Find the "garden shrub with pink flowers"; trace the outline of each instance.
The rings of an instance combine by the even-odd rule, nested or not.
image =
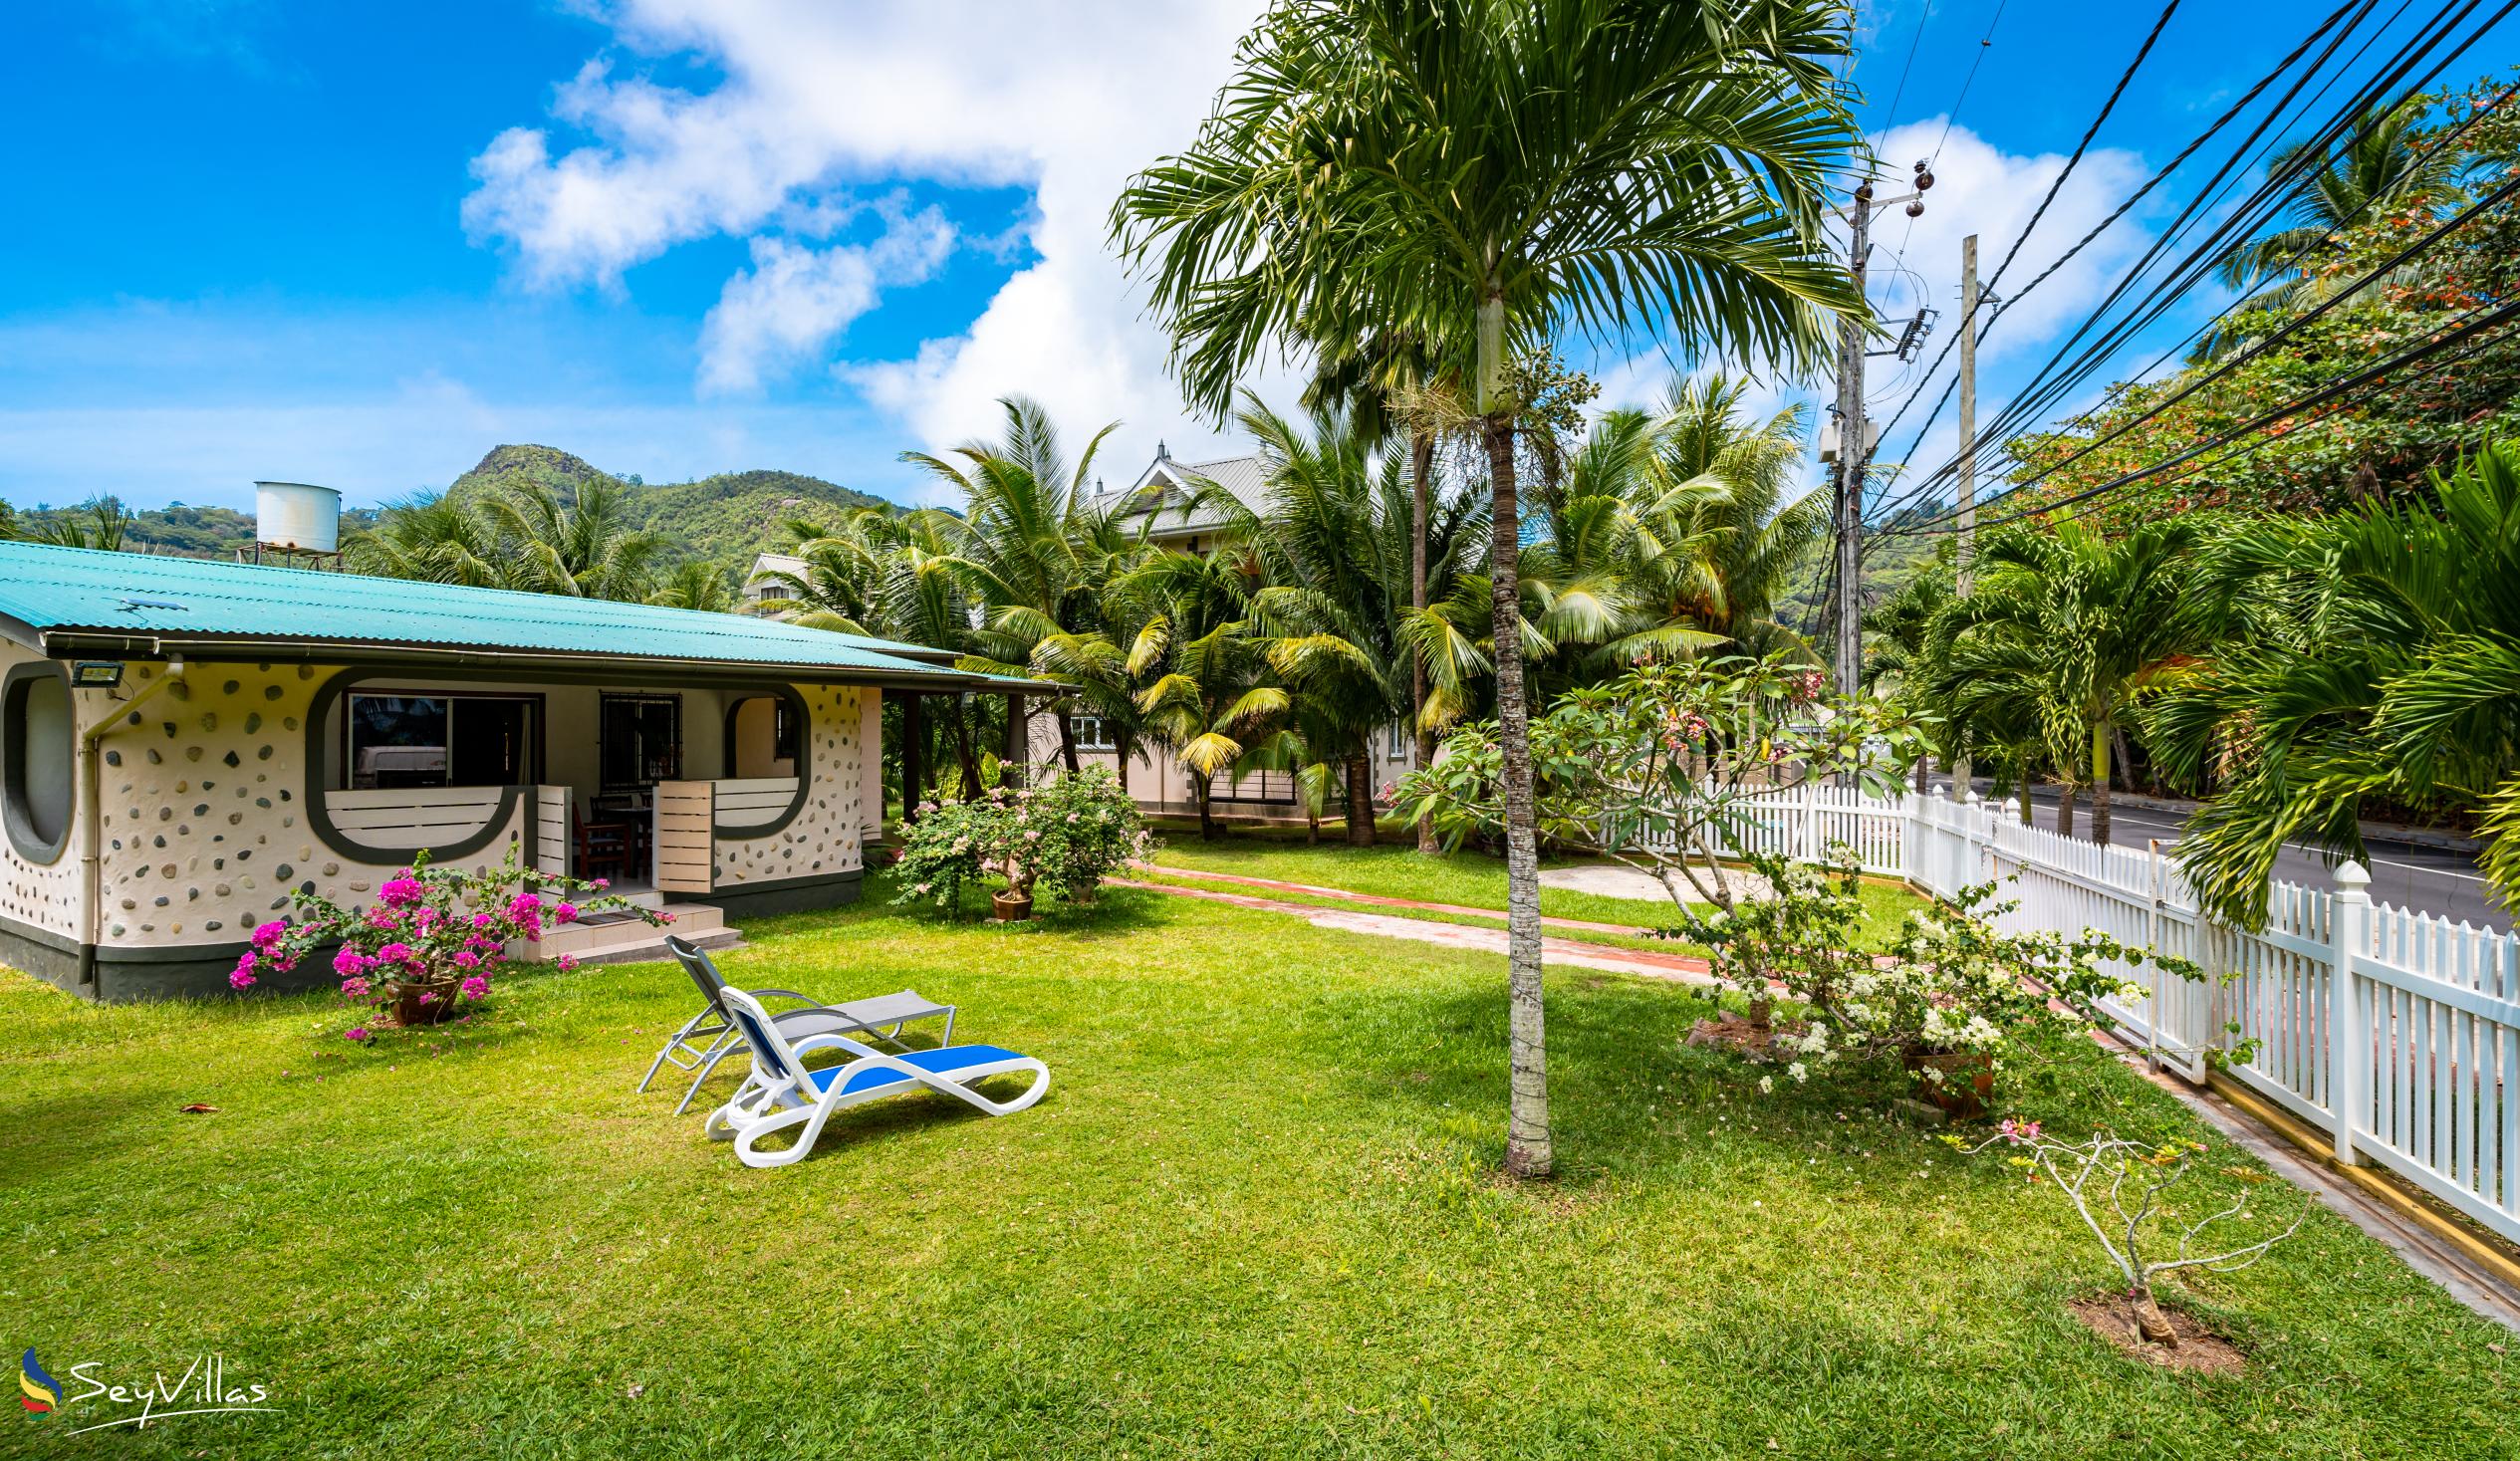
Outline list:
[[[292,917],[259,925],[230,978],[231,987],[242,993],[267,972],[289,972],[309,958],[328,957],[343,996],[358,1012],[344,1036],[365,1043],[382,1025],[432,1025],[461,1019],[488,997],[510,943],[538,940],[547,927],[569,924],[588,914],[623,912],[655,926],[672,921],[670,915],[608,893],[606,880],[587,881],[520,866],[513,848],[502,865],[477,872],[430,865],[425,852],[378,886],[375,902],[354,911],[313,892],[294,893]]]

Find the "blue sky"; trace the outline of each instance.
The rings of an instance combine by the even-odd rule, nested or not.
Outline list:
[[[852,4],[624,0],[617,4],[364,6],[251,0],[102,0],[22,10],[0,66],[16,226],[0,232],[0,495],[20,505],[119,492],[128,501],[248,504],[256,476],[325,481],[368,503],[442,484],[500,441],[541,441],[655,481],[743,467],[788,467],[909,501],[922,486],[894,455],[990,430],[992,397],[1014,389],[1042,395],[1077,435],[1120,417],[1104,473],[1132,477],[1161,436],[1183,457],[1232,447],[1231,434],[1185,418],[1162,370],[1162,347],[1101,240],[1103,210],[1127,170],[1187,139],[1253,7],[1079,0],[1047,26],[1035,7],[956,0]],[[1998,255],[2152,20],[2152,7],[2007,5],[1975,79],[1960,91],[1999,0],[1867,6],[1857,79],[1888,158],[1942,152],[1926,218],[1888,218],[1883,236],[1919,278],[1877,268],[1886,309],[1949,303],[1958,234],[1974,224]],[[2308,9],[2194,0],[2181,13],[2024,260],[2042,264],[2316,22]],[[1989,398],[2147,242],[2140,215],[1988,342]],[[1636,340],[1590,361],[1619,394],[1642,401],[1668,376],[1662,347]],[[2469,78],[2513,59],[2501,35],[2450,73]]]

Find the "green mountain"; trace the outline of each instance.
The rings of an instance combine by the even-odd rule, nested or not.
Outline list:
[[[800,519],[835,525],[852,511],[869,507],[892,509],[886,500],[817,478],[787,471],[761,469],[719,474],[690,482],[649,484],[634,474],[611,475],[570,453],[542,445],[514,444],[497,446],[447,488],[448,495],[459,498],[510,483],[542,483],[567,498],[590,482],[612,481],[622,485],[627,513],[640,527],[664,534],[680,554],[740,566],[778,542],[786,521]]]

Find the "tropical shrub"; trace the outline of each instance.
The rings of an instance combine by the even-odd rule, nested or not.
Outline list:
[[[1011,895],[1043,894],[1089,903],[1104,876],[1150,850],[1150,842],[1134,802],[1110,772],[1097,768],[1020,790],[997,788],[969,803],[922,803],[919,820],[909,826],[896,867],[901,887],[895,903],[931,902],[950,911],[959,908],[963,885],[983,875],[999,877]]]
[[[366,1042],[379,1024],[438,1024],[489,998],[492,976],[504,965],[508,944],[539,939],[546,927],[568,924],[589,913],[625,912],[653,926],[671,922],[671,915],[606,893],[606,880],[586,881],[519,866],[515,848],[498,867],[477,871],[431,865],[425,851],[379,885],[375,901],[356,911],[308,890],[292,894],[292,916],[258,926],[230,978],[232,989],[250,989],[264,972],[286,972],[329,949],[331,971],[340,978],[341,995],[359,1012],[382,1011],[382,1019],[362,1014],[342,1033],[355,1042]]]
[[[1024,794],[1020,805],[1029,815],[1027,859],[1035,869],[1036,885],[1076,903],[1092,903],[1103,877],[1151,852],[1153,843],[1134,802],[1110,770],[1096,766],[1079,773],[1058,776]]]
[[[1779,997],[1802,1007],[1801,1023],[1775,1031],[1769,1048],[1796,1083],[1843,1066],[1917,1064],[1919,1078],[1938,1087],[1951,1077],[1945,1066],[2003,1071],[2007,1062],[2051,1037],[2110,1022],[2098,1002],[2142,992],[2117,970],[2149,961],[2181,977],[2200,977],[2188,962],[2131,946],[2091,928],[2071,937],[2056,932],[2005,933],[1993,921],[2015,904],[1995,902],[1993,883],[1961,889],[1945,906],[1908,914],[1890,949],[1878,956],[1853,950],[1861,915],[1855,868],[1843,863],[1825,869],[1762,855],[1751,860],[1774,896],[1748,900],[1677,931],[1710,947],[1715,979],[1752,1001],[1753,1023],[1764,1024],[1768,1002]]]

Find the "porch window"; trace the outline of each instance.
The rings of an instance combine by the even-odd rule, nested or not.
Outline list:
[[[680,700],[677,696],[607,695],[602,698],[600,756],[604,788],[609,791],[649,787],[658,782],[680,779],[681,744],[679,720]]]
[[[1413,748],[1412,739],[1409,734],[1406,721],[1395,718],[1387,723],[1387,759],[1395,762],[1407,760]]]
[[[353,693],[346,698],[347,778],[352,790],[520,785],[534,780],[533,753],[537,702],[533,697],[439,694]]]
[[[1109,725],[1102,716],[1081,714],[1070,716],[1071,731],[1076,748],[1081,751],[1109,752],[1116,749]]]

